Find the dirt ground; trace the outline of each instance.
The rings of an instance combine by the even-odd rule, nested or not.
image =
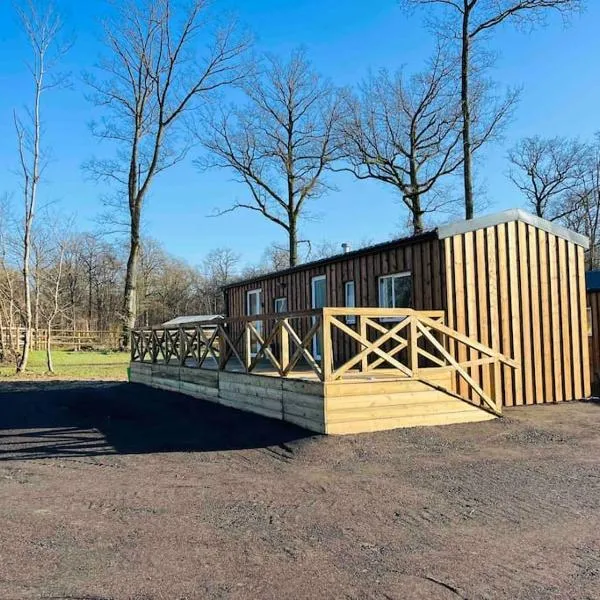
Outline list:
[[[600,599],[600,404],[591,402],[513,409],[503,421],[327,438],[287,425],[182,396],[122,383],[3,383],[0,388],[0,598],[5,599],[301,599],[588,599]]]

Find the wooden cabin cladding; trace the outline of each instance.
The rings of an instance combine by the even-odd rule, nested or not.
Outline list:
[[[600,271],[591,271],[586,274],[587,301],[588,315],[588,333],[591,376],[595,395],[600,394]]]
[[[507,368],[502,371],[500,383],[504,406],[547,403],[583,398],[590,394],[584,263],[584,248],[579,244],[519,220],[461,233],[444,239],[446,266],[447,299],[445,309],[449,326],[514,359],[521,364],[520,373],[513,376]],[[482,369],[478,381],[486,392],[491,392],[493,383],[488,372]],[[457,347],[458,361],[465,360],[466,350]]]
[[[379,276],[410,271],[412,284],[412,309],[445,311],[448,326],[516,360],[521,370],[513,375],[508,368],[493,378],[489,369],[481,368],[475,378],[487,394],[502,398],[504,406],[548,403],[582,398],[590,395],[590,377],[584,263],[584,251],[588,240],[575,233],[518,210],[444,226],[426,234],[375,246],[229,286],[225,291],[228,316],[245,315],[247,291],[262,289],[262,313],[274,313],[276,298],[287,297],[287,311],[311,309],[311,279],[316,276],[326,275],[326,306],[345,306],[344,283],[354,280],[356,306],[380,307],[378,286]],[[448,348],[461,363],[467,359],[465,346]],[[338,350],[341,357],[351,355],[357,349],[349,346]],[[594,372],[600,372],[600,365],[595,363]],[[594,354],[600,364],[600,351]],[[600,323],[600,311],[595,322]]]
[[[590,364],[592,383],[595,389],[596,396],[600,390],[600,290],[587,291],[587,304],[589,311],[590,322],[588,325],[592,331],[589,337],[589,344]]]
[[[275,298],[287,297],[287,311],[307,310],[311,308],[311,282],[314,277],[326,275],[326,306],[345,307],[344,284],[349,281],[354,281],[356,306],[379,306],[379,276],[410,272],[412,281],[412,308],[424,310],[441,309],[445,303],[443,248],[434,232],[394,243],[379,245],[365,252],[357,251],[335,257],[276,274],[269,275],[226,288],[226,308],[228,316],[246,315],[247,292],[256,289],[262,289],[262,312],[267,314],[275,312]]]

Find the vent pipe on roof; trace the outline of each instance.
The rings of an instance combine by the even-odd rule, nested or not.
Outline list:
[[[343,253],[345,254],[351,251],[351,246],[349,243],[345,242],[341,244],[342,250],[343,248]]]

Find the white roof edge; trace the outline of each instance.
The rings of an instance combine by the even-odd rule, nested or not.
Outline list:
[[[464,220],[439,226],[437,229],[439,239],[443,239],[456,235],[490,227],[501,224],[515,221],[519,221],[523,222],[567,240],[586,249],[589,249],[589,238],[567,228],[531,214],[517,208],[479,217],[469,220]]]

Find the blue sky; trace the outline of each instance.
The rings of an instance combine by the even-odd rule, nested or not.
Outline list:
[[[600,19],[600,2],[592,1],[583,17],[576,17],[566,29],[558,18],[550,19],[547,27],[526,34],[507,27],[496,31],[490,47],[499,54],[493,76],[501,85],[522,86],[521,100],[501,142],[487,148],[478,160],[477,175],[485,190],[486,212],[524,204],[506,176],[506,149],[522,136],[538,134],[545,136],[568,135],[589,139],[600,126],[598,103],[600,96],[600,36],[596,35]],[[316,68],[339,85],[350,85],[361,79],[371,67],[419,69],[431,50],[431,39],[423,24],[422,14],[407,15],[394,0],[243,0],[214,0],[214,6],[236,13],[240,21],[254,33],[257,49],[283,54],[300,45],[305,46]],[[214,219],[206,217],[216,208],[226,207],[232,200],[245,198],[246,190],[233,182],[226,172],[198,173],[190,158],[157,179],[145,209],[146,233],[160,241],[171,252],[197,265],[212,248],[228,246],[243,255],[243,263],[257,262],[269,241],[284,242],[283,231],[254,213],[240,212]],[[99,21],[107,9],[105,0],[57,0],[69,30],[75,31],[75,43],[65,67],[73,73],[73,89],[54,92],[45,98],[45,134],[52,157],[41,193],[42,201],[57,201],[57,211],[75,215],[79,229],[93,229],[106,187],[87,180],[80,166],[99,151],[87,125],[99,113],[84,98],[85,89],[80,76],[83,71],[92,69],[101,47]],[[337,189],[310,207],[315,217],[303,225],[302,236],[317,242],[385,240],[400,230],[406,216],[393,191],[380,184],[354,181],[349,174],[330,177]],[[17,29],[10,1],[0,1],[0,192],[17,193],[15,177],[16,159],[12,111],[28,101],[30,90],[23,63],[27,48]]]

